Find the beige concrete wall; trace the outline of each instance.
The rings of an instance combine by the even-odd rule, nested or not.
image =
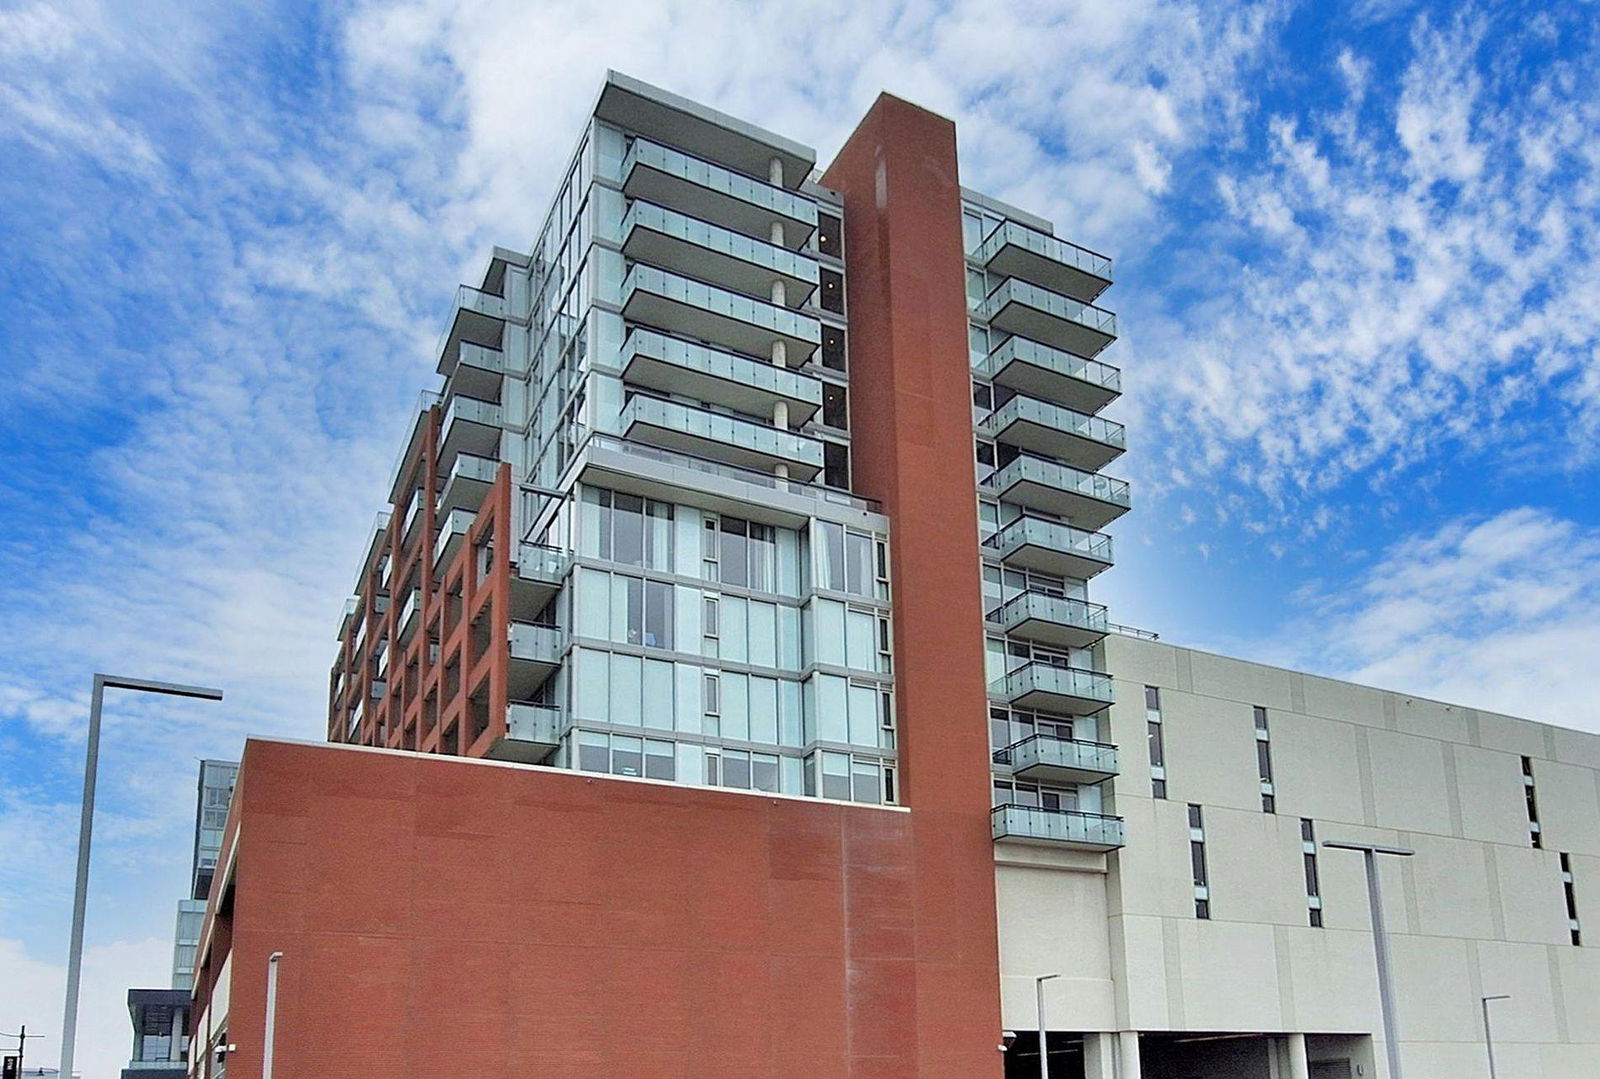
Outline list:
[[[1117,701],[1104,719],[1101,738],[1119,744],[1122,773],[1107,789],[1109,810],[1126,818],[1127,846],[1107,859],[1104,876],[1066,870],[998,868],[1006,1023],[1032,1026],[1032,974],[1053,963],[1082,965],[1093,988],[1064,992],[1049,1021],[1058,1030],[1298,1031],[1326,1035],[1377,1033],[1379,1024],[1364,875],[1358,854],[1318,851],[1325,927],[1309,926],[1298,828],[1302,817],[1314,820],[1317,837],[1381,842],[1415,848],[1415,858],[1384,863],[1385,916],[1394,938],[1403,1051],[1410,1075],[1486,1077],[1479,995],[1511,993],[1494,1011],[1501,1075],[1570,1079],[1600,1075],[1600,736],[1117,635],[1106,643],[1107,667],[1117,679]],[[1212,920],[1194,918],[1186,804],[1204,806]],[[1151,798],[1143,686],[1161,687],[1168,799]],[[1278,813],[1261,812],[1252,708],[1268,707]],[[1570,942],[1557,852],[1571,855],[1581,917],[1588,917],[1583,947]],[[1544,849],[1530,844],[1521,757],[1532,757]]]

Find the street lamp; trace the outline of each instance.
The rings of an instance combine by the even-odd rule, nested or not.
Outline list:
[[[1509,994],[1481,996],[1481,1003],[1485,1035],[1485,1042],[1489,1068],[1489,1079],[1496,1079],[1496,1072],[1493,1046],[1489,1004],[1491,1001],[1511,999]]]
[[[1059,973],[1036,976],[1036,1008],[1038,1031],[1040,1066],[1039,1073],[1041,1079],[1048,1079],[1049,1074],[1046,1023],[1044,1012],[1044,982],[1061,977]]]
[[[1363,853],[1378,976],[1381,1012],[1389,1074],[1389,1079],[1402,1079],[1393,986],[1387,937],[1384,922],[1381,893],[1376,856],[1381,854],[1408,858],[1416,853],[1410,849],[1345,841],[1323,841],[1324,848],[1357,851]]]
[[[72,1076],[79,997],[84,925],[103,698],[105,688],[121,689],[217,701],[223,700],[223,691],[216,689],[114,676],[94,673],[78,846],[76,876],[59,1074],[68,1077]]]

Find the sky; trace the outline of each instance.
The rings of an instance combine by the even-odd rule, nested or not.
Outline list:
[[[175,901],[185,886],[197,757],[236,757],[246,732],[321,738],[337,620],[418,392],[433,381],[434,350],[456,284],[480,275],[491,245],[526,249],[607,67],[623,71],[814,146],[825,163],[881,89],[956,120],[966,184],[1052,218],[1060,235],[1115,257],[1120,340],[1103,358],[1123,368],[1130,453],[1109,470],[1134,482],[1135,511],[1115,525],[1119,566],[1095,582],[1114,619],[1186,644],[1590,730],[1600,728],[1600,39],[1596,3],[1225,0],[770,2],[725,3],[361,0],[346,3],[0,0],[0,851],[0,1030],[43,1031],[29,1059],[56,1059],[89,676],[93,670],[225,686],[223,705],[117,695],[107,710],[78,1064],[89,1079],[113,1076],[129,1050],[125,988],[167,984]]]

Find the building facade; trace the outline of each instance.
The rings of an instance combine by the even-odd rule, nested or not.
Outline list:
[[[884,95],[824,171],[808,148],[615,73],[607,78],[539,237],[527,254],[497,248],[481,281],[459,290],[438,349],[442,387],[421,400],[339,630],[325,747],[251,741],[197,952],[193,1075],[260,1074],[266,956],[283,951],[277,1051],[284,1068],[319,1074],[1000,1076],[1038,1073],[1042,1006],[1054,1074],[1114,1077],[1384,1075],[1358,869],[1319,840],[1377,836],[1419,847],[1391,916],[1411,987],[1459,974],[1463,988],[1540,984],[1565,1018],[1512,1039],[1531,1076],[1576,1076],[1593,1056],[1595,966],[1577,923],[1600,831],[1597,739],[1493,716],[1453,727],[1455,710],[1117,635],[1088,583],[1113,562],[1107,527],[1129,508],[1128,484],[1104,473],[1125,447],[1123,428],[1101,413],[1119,395],[1114,316],[1097,304],[1112,278],[1110,260],[1055,236],[1049,222],[960,186],[953,124]],[[1487,905],[1441,873],[1469,854],[1514,889],[1548,866],[1544,815],[1520,818],[1518,852],[1503,851],[1505,792],[1478,801],[1524,729],[1540,731],[1540,753],[1520,753],[1514,796],[1557,783],[1570,830],[1558,855],[1571,936],[1554,942],[1533,886]],[[1407,1000],[1400,1025],[1405,1059],[1449,1075],[1479,1075],[1459,1000],[1426,1009]],[[442,998],[461,999],[445,1040],[413,1019]]]
[[[194,833],[187,895],[179,901],[175,929],[171,987],[166,989],[129,989],[127,1001],[134,1038],[129,1065],[123,1072],[124,1079],[180,1079],[187,1074],[189,1055],[189,1017],[194,963],[206,910],[206,903],[220,854],[229,805],[239,769],[238,762],[201,760],[198,771]]]

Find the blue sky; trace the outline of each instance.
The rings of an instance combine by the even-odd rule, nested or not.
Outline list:
[[[165,982],[173,904],[184,882],[195,757],[235,755],[245,731],[319,737],[335,621],[456,282],[474,276],[491,244],[525,248],[606,67],[620,69],[815,145],[825,161],[881,88],[957,119],[967,183],[1053,217],[1061,234],[1116,257],[1122,340],[1106,357],[1125,369],[1131,452],[1114,470],[1136,482],[1136,512],[1117,525],[1119,567],[1096,583],[1116,619],[1191,644],[1585,728],[1600,729],[1600,362],[1600,14],[1593,3],[1193,2],[841,4],[831,17],[814,6],[753,0],[736,20],[718,4],[376,1],[334,5],[0,0],[0,464],[0,761],[0,1030],[25,1022],[55,1039],[88,675],[95,668],[227,686],[225,706],[118,698],[108,719],[81,1058],[87,1076],[109,1075],[127,1049],[124,987]]]

